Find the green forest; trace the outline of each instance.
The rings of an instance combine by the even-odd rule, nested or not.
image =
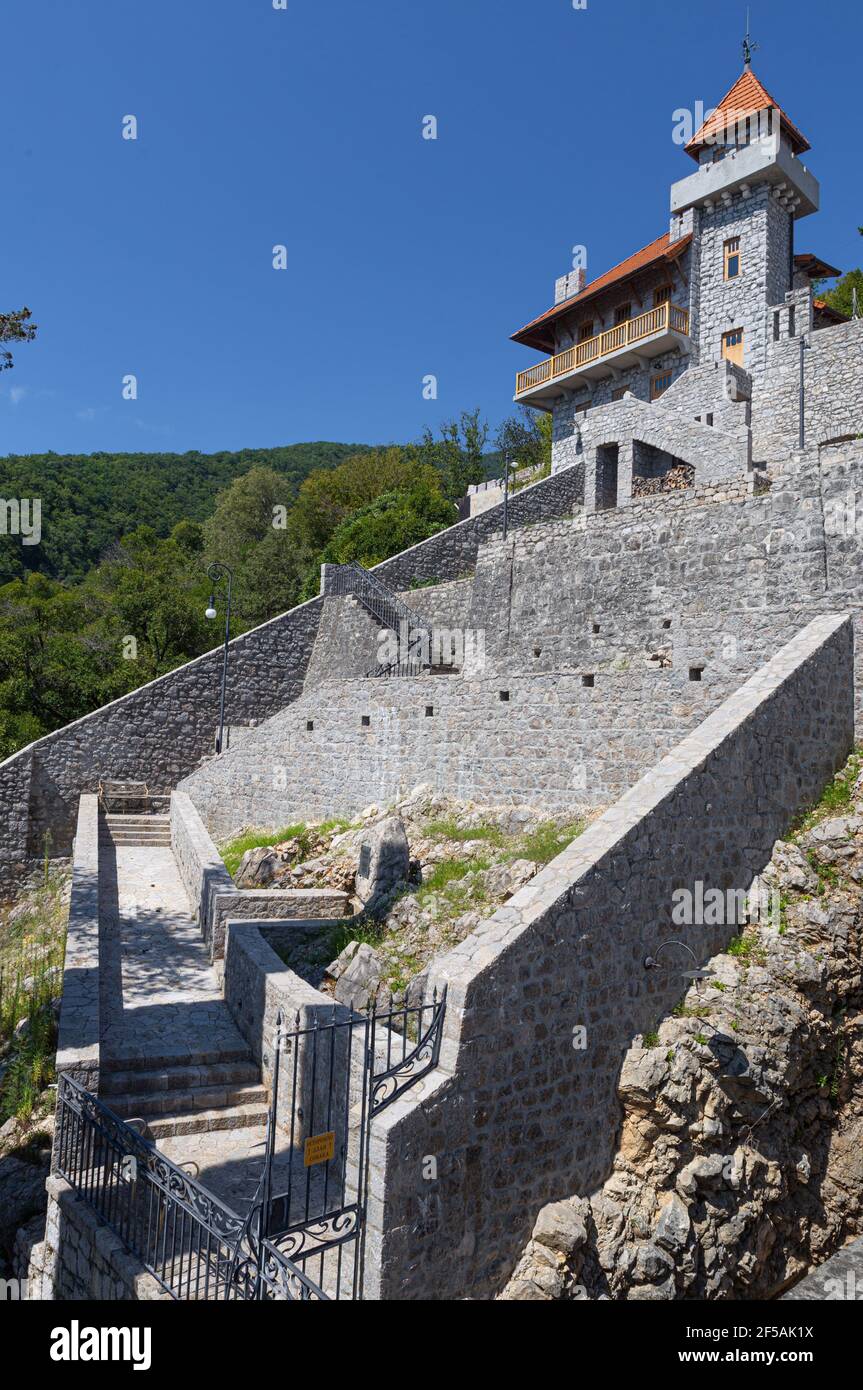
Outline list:
[[[318,593],[321,561],[357,561],[369,567],[457,521],[455,502],[471,484],[500,471],[502,449],[526,467],[549,464],[549,425],[525,415],[506,421],[494,439],[476,410],[411,444],[379,447],[321,442],[231,453],[47,455],[9,456],[0,461],[0,499],[39,500],[41,533],[37,544],[24,544],[22,535],[12,533],[4,510],[0,538],[0,758],[219,644],[223,628],[204,617],[211,588],[206,566],[217,560],[234,570],[232,636]]]

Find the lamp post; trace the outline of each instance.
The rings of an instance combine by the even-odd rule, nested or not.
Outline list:
[[[226,619],[225,628],[223,662],[220,699],[219,728],[215,752],[221,754],[223,744],[228,656],[228,648],[230,637],[231,602],[233,573],[230,568],[219,562],[215,562],[208,567],[207,573],[214,587],[204,616],[209,620],[215,620],[217,616],[215,604],[215,588],[222,578],[227,577]]]

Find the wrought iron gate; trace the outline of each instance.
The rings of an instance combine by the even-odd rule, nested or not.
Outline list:
[[[374,1118],[438,1063],[446,1001],[446,990],[426,1004],[408,1004],[357,1014],[342,1006],[299,1010],[290,1022],[280,1013],[274,1043],[273,1077],[265,1164],[257,1199],[248,1215],[248,1232],[283,1256],[329,1299],[362,1299],[368,1197],[370,1128]]]

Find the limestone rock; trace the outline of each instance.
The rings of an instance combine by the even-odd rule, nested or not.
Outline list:
[[[267,886],[274,880],[281,858],[272,846],[259,846],[245,852],[234,876],[234,881],[238,888],[255,889]]]
[[[398,886],[408,880],[410,869],[410,854],[404,823],[399,817],[391,816],[378,823],[363,836],[359,848],[359,861],[356,873],[356,892],[360,901],[371,911],[385,904]]]
[[[588,1238],[583,1214],[578,1203],[570,1201],[563,1201],[549,1204],[540,1210],[533,1232],[533,1241],[566,1256],[581,1248]]]
[[[335,979],[335,997],[338,1002],[361,1011],[377,995],[383,975],[383,964],[379,956],[369,944],[352,942],[328,969],[328,973]]]

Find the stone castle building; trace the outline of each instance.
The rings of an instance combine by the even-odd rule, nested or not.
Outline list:
[[[515,341],[552,355],[517,374],[515,401],[554,414],[553,468],[583,467],[586,508],[595,511],[686,482],[712,483],[764,469],[808,441],[819,444],[857,431],[861,401],[834,389],[843,359],[859,353],[859,342],[832,331],[845,321],[818,297],[813,285],[840,272],[800,245],[797,222],[819,210],[819,183],[802,159],[811,146],[748,65],[684,148],[697,167],[671,186],[669,230],[589,284],[580,271],[557,280],[554,306],[513,335]]]

